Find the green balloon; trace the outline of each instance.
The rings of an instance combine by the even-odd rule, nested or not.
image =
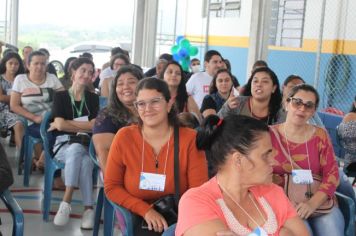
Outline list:
[[[178,53],[179,49],[179,46],[177,45],[173,46],[171,48],[171,53],[174,54]]]
[[[198,48],[195,46],[191,46],[189,49],[189,54],[190,56],[194,56],[197,55],[198,52]]]
[[[183,48],[189,49],[190,45],[190,43],[188,39],[182,39],[180,42],[180,47]]]
[[[186,60],[182,60],[181,63],[182,69],[185,71],[189,71],[189,66],[190,60],[188,59],[189,60],[184,59]]]

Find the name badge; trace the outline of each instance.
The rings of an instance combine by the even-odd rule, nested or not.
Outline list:
[[[267,232],[261,227],[257,227],[249,234],[247,235],[249,236],[268,236]]]
[[[146,190],[156,191],[160,191],[163,192],[165,187],[165,185],[166,175],[160,174],[149,173],[145,172],[141,172],[140,179],[139,189]]]
[[[298,184],[309,184],[313,183],[313,179],[311,170],[305,169],[307,170],[301,169],[297,169],[299,170],[292,170],[292,179],[293,183]]]
[[[80,116],[82,117],[75,118],[72,120],[77,121],[89,121],[89,120],[88,116]]]

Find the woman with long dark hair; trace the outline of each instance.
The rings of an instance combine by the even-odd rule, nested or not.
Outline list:
[[[171,101],[176,107],[178,113],[186,112],[190,112],[195,114],[200,120],[201,117],[199,109],[196,103],[192,97],[188,95],[185,84],[186,82],[184,75],[184,72],[180,64],[174,61],[170,61],[164,68],[160,76],[168,85],[169,90],[171,95]]]
[[[137,112],[134,107],[134,102],[136,99],[135,90],[138,83],[143,77],[143,73],[139,69],[132,65],[127,66],[123,66],[119,69],[115,78],[111,84],[109,100],[107,106],[99,112],[93,130],[93,140],[96,152],[103,172],[105,172],[106,162],[107,164],[107,158],[111,144],[118,130],[126,125],[139,122]]]
[[[155,78],[147,78],[140,81],[136,88],[136,98],[135,107],[139,116],[139,124],[121,128],[115,136],[110,149],[104,176],[105,193],[110,200],[136,214],[142,217],[148,228],[147,232],[135,232],[135,235],[147,235],[147,233],[157,232],[153,235],[158,235],[168,227],[167,221],[158,211],[153,208],[152,203],[162,197],[175,193],[174,168],[174,148],[175,144],[174,131],[178,125],[175,108],[170,101],[170,93],[166,82]],[[178,127],[179,131],[179,178],[180,184],[179,193],[183,194],[187,189],[199,186],[208,179],[206,162],[204,152],[198,151],[195,144],[197,132],[189,128]],[[135,225],[134,230],[141,231],[141,225]]]
[[[263,121],[267,124],[273,124],[277,122],[278,118],[278,112],[281,106],[282,97],[279,86],[279,82],[277,76],[270,68],[266,67],[262,67],[254,70],[246,85],[242,94],[242,96],[235,97],[233,93],[231,93],[227,101],[220,110],[219,114],[222,118],[230,114],[237,114],[249,116]]]
[[[10,95],[15,77],[20,74],[24,73],[25,70],[21,58],[17,53],[13,52],[8,52],[2,59],[0,63],[0,127],[5,134],[9,128],[13,128],[15,136],[15,143],[18,152],[21,146],[24,128],[18,115],[10,111]]]

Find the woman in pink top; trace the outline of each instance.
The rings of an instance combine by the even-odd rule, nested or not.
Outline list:
[[[211,162],[217,170],[216,176],[202,186],[188,190],[182,197],[179,204],[179,211],[176,236],[212,235],[282,235],[309,235],[307,229],[280,187],[272,183],[272,146],[267,125],[263,122],[247,116],[229,115],[223,120],[214,115],[207,117],[202,128],[198,133],[197,140],[198,148],[211,150]]]
[[[314,235],[319,236],[331,236],[344,234],[344,218],[339,208],[334,204],[330,212],[325,214],[318,215],[312,214],[327,201],[335,198],[335,191],[339,183],[339,172],[331,141],[325,129],[312,125],[308,124],[308,120],[315,114],[319,101],[319,96],[316,90],[312,86],[305,84],[301,84],[292,88],[286,101],[285,107],[287,111],[286,122],[270,127],[273,149],[273,156],[275,160],[273,168],[274,176],[274,182],[284,187],[284,177],[291,174],[297,177],[303,177],[304,182],[310,182],[304,177],[307,175],[300,175],[297,173],[308,173],[317,191],[308,190],[304,193],[309,195],[308,200],[300,201],[292,191],[289,195],[291,200],[296,209],[298,214],[302,219],[306,220]],[[293,176],[295,186],[299,186],[307,188],[306,184],[296,181]],[[317,179],[320,179],[320,185],[316,186]]]

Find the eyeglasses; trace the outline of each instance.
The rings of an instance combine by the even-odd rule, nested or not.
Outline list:
[[[138,101],[134,102],[134,105],[136,109],[140,111],[144,111],[146,109],[147,105],[152,108],[155,109],[161,108],[160,107],[162,98],[163,99],[165,98],[161,97],[157,97],[146,101]]]
[[[314,103],[310,101],[304,103],[302,99],[298,98],[291,97],[286,100],[289,102],[291,102],[292,106],[296,109],[300,109],[303,105],[305,109],[307,111],[313,111],[315,108],[315,103]]]

